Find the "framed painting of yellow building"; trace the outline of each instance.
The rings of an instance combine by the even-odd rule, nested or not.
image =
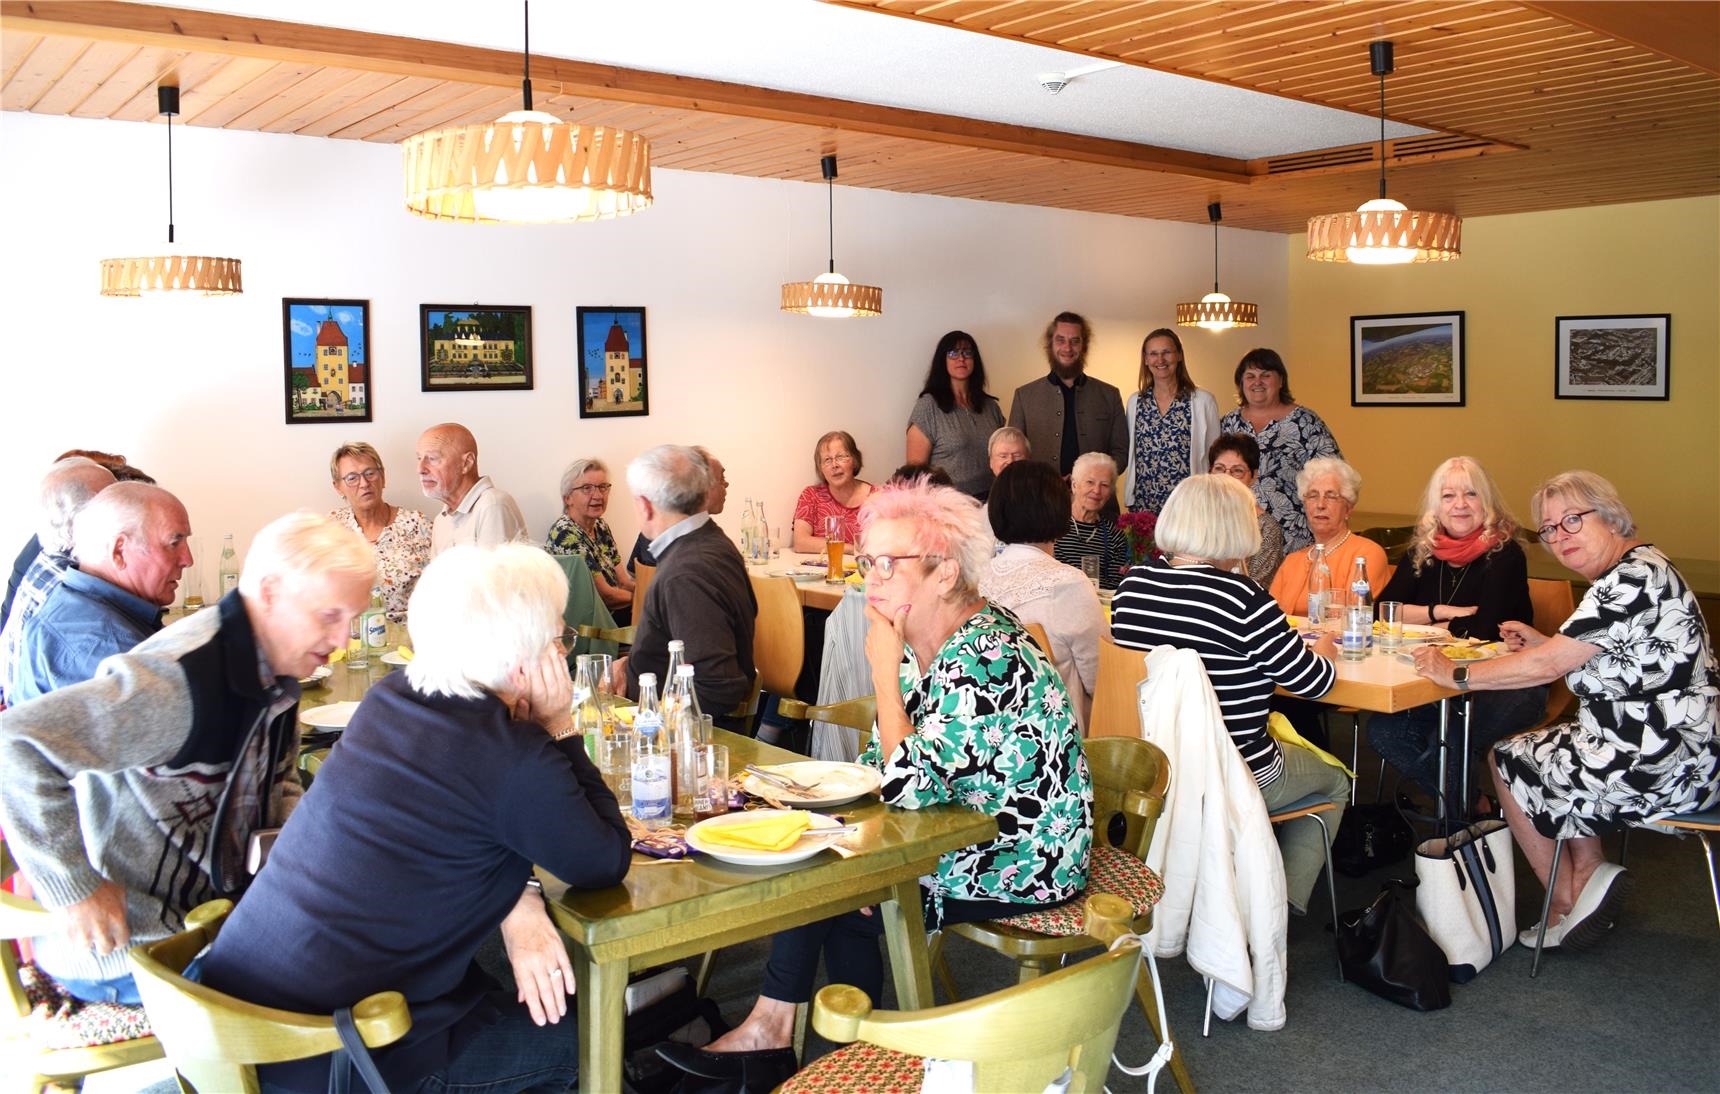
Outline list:
[[[283,298],[283,329],[286,424],[325,422],[372,422],[373,392],[369,346],[368,300]]]
[[[580,413],[581,418],[639,416],[648,415],[648,376],[645,335],[645,309],[641,307],[576,307],[576,328],[578,333]]]
[[[529,390],[533,387],[531,307],[523,306],[425,304],[420,306],[420,366],[422,391]]]

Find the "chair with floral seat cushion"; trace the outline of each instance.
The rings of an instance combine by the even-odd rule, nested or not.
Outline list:
[[[1134,933],[1145,935],[1151,927],[1151,910],[1163,892],[1163,881],[1146,866],[1145,858],[1163,807],[1170,777],[1169,759],[1156,745],[1136,737],[1103,736],[1083,740],[1094,789],[1094,836],[1088,893],[1112,893],[1128,900],[1134,915]],[[952,934],[973,941],[1015,960],[1023,983],[1052,971],[1067,957],[1097,945],[1077,918],[1083,913],[1079,897],[1060,909],[997,920],[951,925],[931,940],[932,965],[950,999],[957,996],[944,952],[945,939]],[[1164,1026],[1155,1001],[1155,986],[1144,967],[1135,988],[1138,1000],[1152,1027],[1162,1034]],[[1193,1089],[1179,1052],[1169,1063],[1179,1088],[1186,1093]]]
[[[51,1082],[69,1086],[86,1075],[158,1059],[164,1054],[159,1042],[153,1037],[142,1008],[105,1003],[89,1004],[75,999],[32,963],[19,961],[9,941],[45,934],[58,929],[49,911],[34,901],[9,893],[0,893],[0,979],[6,999],[0,1014],[0,1054],[6,1089],[42,1090]],[[0,877],[12,877],[17,867],[0,841]]]
[[[919,1092],[927,1077],[927,1057],[972,1065],[972,1089],[977,1092],[1043,1090],[1067,1072],[1069,1092],[1103,1090],[1121,1021],[1126,1013],[1142,956],[1137,941],[1128,942],[1081,963],[977,999],[916,1012],[875,1011],[865,993],[843,984],[824,987],[814,999],[812,1022],[820,1034],[846,1046],[811,1063],[779,1088],[782,1094]],[[1131,930],[1133,918],[1122,899],[1096,893],[1081,917],[1095,926],[1087,945],[1098,946]]]

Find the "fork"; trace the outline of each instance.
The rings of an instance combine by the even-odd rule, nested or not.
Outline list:
[[[805,793],[815,790],[819,783],[803,784],[779,773],[769,771],[755,764],[748,764],[744,766],[745,771],[752,774],[766,782],[784,789]]]

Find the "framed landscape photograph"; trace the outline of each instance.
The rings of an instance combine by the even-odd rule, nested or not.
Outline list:
[[[420,306],[420,353],[421,391],[530,390],[533,386],[531,307],[521,306],[424,304]]]
[[[1352,406],[1463,406],[1465,402],[1464,344],[1464,311],[1351,317],[1352,351]]]
[[[1669,400],[1670,314],[1664,314],[1556,317],[1555,397],[1560,399]]]
[[[301,424],[321,422],[371,422],[374,393],[368,339],[368,301],[300,298],[283,298],[283,330],[286,424]]]
[[[580,399],[579,414],[581,418],[643,416],[648,414],[648,376],[645,335],[645,309],[641,307],[577,307],[576,312]]]

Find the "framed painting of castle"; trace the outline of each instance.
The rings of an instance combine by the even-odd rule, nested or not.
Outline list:
[[[578,346],[580,418],[643,416],[648,414],[648,380],[645,329],[645,307],[576,307]]]
[[[283,298],[283,333],[286,424],[325,422],[372,422],[373,390],[369,335],[368,301],[296,298]]]
[[[426,391],[529,390],[534,386],[530,306],[439,305],[421,304],[420,351],[421,390]]]

